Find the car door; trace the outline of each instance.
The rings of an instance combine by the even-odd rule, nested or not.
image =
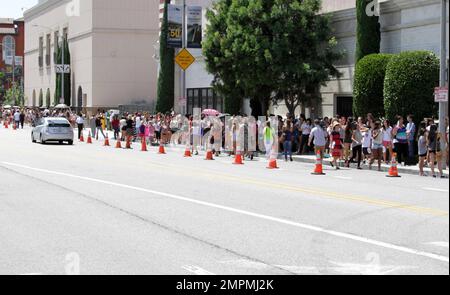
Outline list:
[[[38,141],[40,139],[40,135],[45,125],[45,120],[42,118],[40,118],[37,123],[35,134],[35,137]]]

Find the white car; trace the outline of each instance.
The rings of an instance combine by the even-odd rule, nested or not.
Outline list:
[[[41,118],[36,121],[33,125],[34,127],[31,134],[31,139],[33,143],[38,141],[42,144],[49,142],[58,142],[62,145],[66,141],[69,145],[73,145],[74,139],[74,132],[72,127],[67,119],[63,118],[57,118],[50,117],[46,118]]]

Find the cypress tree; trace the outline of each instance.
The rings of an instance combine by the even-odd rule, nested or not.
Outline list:
[[[167,45],[168,33],[168,5],[170,2],[170,0],[166,0],[164,7],[164,14],[160,39],[160,70],[158,80],[157,100],[156,109],[157,112],[165,113],[171,110],[174,106],[174,76],[175,72],[174,57],[175,52],[173,48],[169,48]]]
[[[379,16],[374,15],[374,6],[377,0],[356,0],[357,24],[357,33],[356,56],[356,63],[365,56],[371,54],[376,53],[380,53],[381,31],[379,20]],[[370,12],[369,14],[366,12]]]
[[[64,74],[64,104],[70,106],[71,98],[71,73],[67,74]],[[54,95],[54,105],[60,104],[61,92],[61,75],[60,73],[56,75],[56,87]],[[63,40],[64,52],[64,62],[66,65],[70,65],[70,53],[67,39]],[[62,64],[62,47],[58,45],[57,57],[56,64]]]

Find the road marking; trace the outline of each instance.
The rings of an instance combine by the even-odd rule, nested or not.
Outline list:
[[[448,190],[433,188],[424,187],[423,189],[426,190],[431,191],[442,192],[446,193],[450,192]]]
[[[438,247],[449,248],[449,242],[431,242],[429,243],[425,243],[428,245],[436,246]]]
[[[212,203],[189,198],[172,194],[147,189],[94,178],[80,176],[66,173],[36,168],[23,165],[6,162],[2,162],[2,164],[9,166],[50,174],[68,177],[118,187],[142,192],[191,203],[230,212],[265,220],[270,221],[303,229],[322,233],[342,238],[397,251],[415,255],[425,257],[444,262],[449,262],[449,257],[444,256],[405,247],[355,235],[326,229],[316,226],[296,222],[288,220],[252,212]]]
[[[215,275],[215,274],[199,267],[194,265],[184,265],[186,266],[182,266],[182,269],[186,270],[197,275]]]
[[[345,263],[333,262],[329,261],[336,266],[327,268],[327,270],[337,272],[342,274],[355,275],[386,275],[397,272],[400,270],[404,270],[417,268],[418,267],[406,266],[382,265],[369,263],[369,264]]]

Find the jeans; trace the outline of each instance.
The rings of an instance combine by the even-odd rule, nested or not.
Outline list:
[[[292,141],[284,141],[284,144],[283,145],[285,158],[287,159],[288,153],[291,158],[292,156]]]

